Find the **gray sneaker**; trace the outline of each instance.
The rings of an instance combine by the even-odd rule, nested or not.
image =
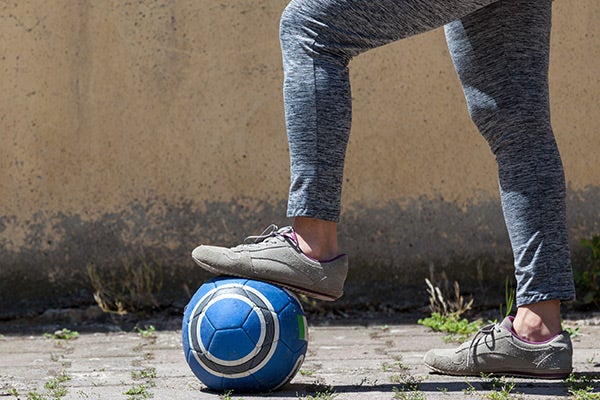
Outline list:
[[[192,257],[199,266],[213,273],[267,281],[322,300],[332,301],[337,299],[343,295],[343,288],[348,269],[348,258],[344,253],[331,260],[321,261],[310,258],[300,250],[295,233],[292,227],[286,227],[279,229],[275,225],[271,225],[261,235],[248,237],[245,244],[230,248],[202,245],[193,250]]]
[[[489,325],[481,329],[471,341],[464,343],[456,349],[430,350],[425,356],[424,363],[435,372],[451,375],[480,375],[481,373],[527,377],[544,378],[563,378],[569,375],[572,370],[572,345],[569,334],[564,331],[547,341],[540,343],[531,343],[519,338],[512,330],[513,317],[506,317],[502,323]]]

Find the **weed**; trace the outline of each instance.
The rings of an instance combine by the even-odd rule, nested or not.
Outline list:
[[[595,355],[592,356],[586,359],[586,362],[589,364],[594,364],[595,356]]]
[[[152,393],[148,391],[148,387],[146,385],[140,384],[142,385],[133,386],[123,393],[124,394],[128,396],[130,400],[145,399],[153,397]]]
[[[477,392],[475,388],[469,381],[465,381],[465,383],[467,386],[464,390],[463,388],[463,393],[466,395],[471,395]]]
[[[588,388],[584,389],[569,389],[569,393],[570,393],[574,400],[600,400],[600,393],[595,393],[591,391],[594,389]]]
[[[61,329],[63,330],[58,330],[56,331],[52,334],[48,333],[44,333],[43,337],[48,338],[59,340],[73,340],[79,337],[79,333],[76,331],[72,331],[66,328]]]
[[[124,259],[122,263],[122,268],[112,269],[105,269],[101,271],[91,264],[87,268],[88,276],[94,289],[94,298],[99,307],[105,312],[119,315],[123,315],[129,312],[139,312],[148,311],[158,306],[153,294],[162,290],[163,280],[163,266],[155,260],[151,262],[147,261],[145,254],[141,251],[138,255],[134,254]]]
[[[67,395],[68,390],[64,383],[72,378],[63,371],[60,374],[52,378],[45,383],[43,387],[47,390],[43,393],[38,392],[36,389],[27,393],[26,398],[28,400],[59,400],[63,397]],[[8,393],[18,398],[19,394],[13,387],[13,393]]]
[[[219,395],[219,399],[222,400],[233,400],[233,397],[230,396],[233,394],[233,390],[229,390],[224,393]],[[244,399],[240,397],[238,400],[244,400]]]
[[[569,334],[571,338],[575,338],[580,335],[580,327],[572,328],[573,327],[563,326],[563,329]]]
[[[59,398],[65,396],[68,392],[67,388],[62,384],[72,378],[63,371],[60,374],[51,379],[45,383],[44,387],[49,391],[50,395],[54,398]]]
[[[19,393],[17,389],[13,387],[7,390],[7,394],[10,396],[17,397],[17,398],[19,397]]]
[[[404,377],[403,384],[405,388],[407,388],[412,391],[416,391],[418,390],[420,385],[424,378],[423,377],[406,374]]]
[[[466,303],[460,292],[460,288],[458,282],[454,281],[454,300],[446,299],[438,286],[434,286],[429,279],[425,279],[428,289],[430,303],[429,307],[431,312],[446,316],[453,314],[459,317],[467,311],[471,309],[474,300],[472,298]]]
[[[34,390],[27,393],[27,395],[26,399],[29,400],[49,400],[46,396],[37,392],[38,391],[34,389]]]
[[[467,319],[461,318],[456,314],[442,315],[434,311],[431,316],[423,319],[419,319],[417,323],[428,327],[435,331],[451,334],[447,338],[453,341],[456,340],[464,340],[470,335],[477,332],[481,326],[481,321],[469,322]],[[453,335],[459,335],[457,337]]]
[[[509,290],[509,278],[507,277],[505,281],[505,302],[506,308],[503,312],[503,307],[504,306],[500,305],[500,314],[502,319],[510,315],[513,309],[515,302],[515,298],[516,294],[515,290],[511,285]]]
[[[397,360],[394,364],[399,370],[406,371],[410,369],[410,367],[404,364],[403,363],[401,360]]]
[[[594,393],[595,388],[598,386],[597,377],[593,376],[582,375],[577,378],[572,372],[564,381],[564,382],[568,389],[568,392],[573,396],[575,400],[600,400],[600,393]]]
[[[393,383],[402,383],[402,391],[408,390],[411,391],[417,391],[420,385],[424,378],[419,376],[414,376],[406,373],[402,374],[392,375],[389,380]]]
[[[425,394],[419,391],[406,391],[405,388],[399,389],[397,387],[393,387],[392,390],[394,394],[393,399],[410,400],[426,400],[426,398]]]
[[[131,373],[133,381],[134,380],[152,380],[157,377],[156,369],[154,367],[150,367],[139,371],[139,372],[132,371]]]
[[[319,388],[314,395],[308,395],[302,398],[302,399],[307,400],[331,400],[335,399],[338,395],[333,388],[334,387],[329,386],[325,386]]]
[[[320,392],[316,392],[314,396],[310,394],[303,398],[306,400],[331,400],[335,399],[338,395],[333,389],[329,388],[324,391]]]
[[[63,371],[52,380],[56,381],[58,383],[62,383],[71,380],[71,376],[67,375],[65,371]]]
[[[374,386],[377,384],[377,379],[372,380],[367,377],[363,377],[359,383],[354,385],[352,385],[356,388],[362,387],[363,385]]]
[[[93,296],[96,303],[103,312],[122,316],[128,313],[126,307],[122,301],[118,299],[113,299],[112,303],[107,299],[108,295],[104,292],[97,289],[94,293]],[[91,274],[90,272],[87,273]]]
[[[488,374],[481,372],[483,373],[480,373],[481,378],[484,379],[483,386],[486,389],[491,390],[499,388],[503,386],[505,381],[502,377],[496,376],[492,374]]]
[[[303,376],[311,376],[315,375],[316,371],[314,370],[304,370],[302,369],[298,372]]]
[[[406,371],[407,371],[411,368],[406,365],[400,360],[399,360],[391,364],[385,361],[382,365],[382,371],[385,372],[401,372],[401,376],[404,376]]]
[[[466,303],[460,292],[460,288],[458,282],[454,282],[454,300],[447,300],[438,286],[435,286],[426,278],[427,290],[429,294],[431,316],[423,319],[419,319],[418,323],[428,327],[435,331],[451,334],[444,339],[448,341],[460,341],[465,340],[470,335],[476,332],[480,329],[481,325],[480,321],[470,322],[460,316],[470,309],[473,303],[473,298]]]
[[[514,380],[508,381],[503,377],[499,377],[492,374],[486,374],[482,373],[481,376],[484,381],[482,384],[485,389],[490,390],[490,393],[480,395],[481,398],[491,400],[499,400],[520,399],[524,398],[519,394],[512,394],[515,386]],[[478,394],[472,385],[469,384],[471,390],[471,394]]]
[[[146,368],[142,368],[137,371],[132,371],[131,376],[134,381],[138,381],[138,384],[133,386],[124,393],[129,396],[128,400],[135,400],[151,398],[155,395],[147,389],[156,386],[154,380],[157,376],[156,368],[152,367],[148,367]],[[143,327],[141,329],[137,324],[134,329],[139,333],[142,339],[142,343],[134,347],[134,351],[141,352],[144,346],[155,341],[157,336],[154,336],[155,329],[153,325]],[[142,360],[136,359],[131,361],[131,365],[135,367],[141,367]],[[144,359],[148,359],[146,356],[153,353],[144,353]],[[152,340],[148,343],[148,339]]]
[[[66,387],[61,384],[56,382],[57,381],[50,381],[45,384],[45,388],[49,390],[51,396],[56,397],[64,397],[67,393],[68,391]]]
[[[574,268],[573,273],[579,299],[584,306],[591,306],[600,307],[600,236],[595,235],[590,239],[585,238],[580,241],[582,246],[588,250],[587,259],[587,266],[579,268]]]
[[[490,391],[489,393],[479,393],[475,387],[468,381],[465,381],[467,387],[463,389],[463,393],[471,398],[476,396],[482,399],[493,400],[522,400],[523,396],[518,393],[512,394],[515,387],[514,381],[508,381],[503,377],[498,377],[491,374],[483,374],[482,372],[481,376],[484,380],[482,383],[483,388]]]
[[[484,400],[485,399],[492,400],[496,400],[523,399],[522,395],[517,394],[513,395],[511,394],[512,388],[512,387],[508,386],[510,387],[502,387],[500,391],[491,391],[490,393],[483,395]]]
[[[219,395],[219,399],[224,400],[232,400],[232,399],[231,395],[233,394],[233,390],[229,390],[223,393],[224,394]]]
[[[142,338],[148,338],[152,337],[155,331],[155,327],[153,325],[147,326],[144,328],[140,328],[140,327],[136,325],[135,329],[136,329],[139,334],[140,334]]]

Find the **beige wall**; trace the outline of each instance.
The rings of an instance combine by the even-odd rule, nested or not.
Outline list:
[[[0,4],[0,130],[2,138],[0,157],[0,303],[65,305],[73,298],[89,299],[90,288],[85,271],[88,262],[107,268],[118,268],[124,258],[143,251],[169,267],[171,289],[176,293],[186,281],[193,288],[202,278],[188,260],[188,252],[199,241],[230,244],[270,223],[283,224],[288,180],[288,164],[281,90],[282,73],[278,39],[278,18],[287,2],[260,0],[222,2],[196,1],[25,0]],[[510,264],[510,253],[498,203],[495,164],[485,142],[478,136],[466,113],[462,93],[451,64],[441,29],[367,53],[353,61],[354,125],[347,158],[341,241],[356,262],[348,282],[359,286],[366,265],[396,277],[394,284],[404,285],[409,277],[428,275],[430,269],[463,279],[477,275],[481,281],[492,279],[485,266]],[[569,189],[569,216],[573,241],[599,231],[600,145],[598,138],[600,91],[600,4],[595,0],[556,0],[555,8],[551,74],[553,123],[565,165]]]

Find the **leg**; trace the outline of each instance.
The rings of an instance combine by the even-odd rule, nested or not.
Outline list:
[[[571,300],[574,295],[566,231],[564,196],[565,191],[562,165],[550,125],[547,80],[551,6],[551,0],[501,0],[446,27],[448,45],[465,93],[471,117],[497,157],[502,205],[515,259],[517,283],[517,316],[483,328],[473,339],[454,350],[430,350],[425,357],[425,364],[435,371],[457,375],[475,375],[490,373],[549,378],[563,378],[572,371],[572,346],[568,332],[561,332],[560,317],[560,300]]]
[[[472,119],[488,142],[497,159],[502,206],[514,254],[517,283],[517,305],[519,309],[513,326],[518,333],[529,340],[542,340],[560,333],[560,300],[570,300],[575,297],[570,261],[565,212],[565,185],[561,160],[551,128],[547,78],[548,66],[551,11],[551,0],[502,0],[487,9],[447,25],[446,32],[449,48],[464,90]]]
[[[492,2],[494,0],[405,0],[401,1],[337,0],[293,0],[282,15],[280,33],[285,75],[284,96],[291,165],[291,181],[288,205],[288,216],[296,218],[294,225],[303,251],[315,258],[326,259],[338,253],[335,224],[339,221],[344,160],[351,122],[351,99],[348,64],[354,56],[381,45],[435,28],[468,14]]]
[[[321,260],[325,260],[333,258],[340,253],[338,252],[337,231],[337,223],[330,221],[320,219],[304,217],[295,217],[293,227],[297,235],[298,243],[301,250],[307,255],[315,259]]]
[[[542,342],[559,334],[562,330],[562,321],[560,311],[560,300],[547,300],[524,305],[518,307],[517,313],[513,322],[513,328],[520,337],[533,342]]]

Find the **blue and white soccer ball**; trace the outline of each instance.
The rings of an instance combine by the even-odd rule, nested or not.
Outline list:
[[[217,277],[203,284],[194,295],[185,309],[182,327],[182,337],[184,352],[188,364],[194,373],[208,388],[216,391],[261,392],[275,390],[290,381],[298,371],[304,359],[308,343],[306,318],[298,299],[291,292],[272,284],[253,280],[223,277]]]

